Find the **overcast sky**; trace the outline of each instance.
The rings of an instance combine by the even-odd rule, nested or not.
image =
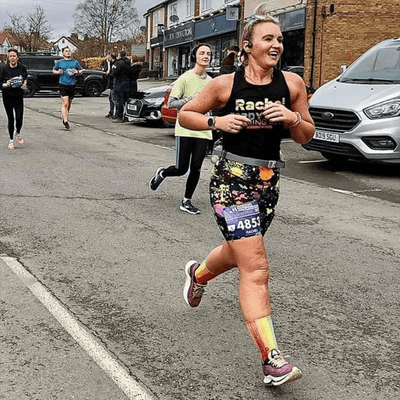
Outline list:
[[[0,29],[3,29],[5,23],[9,23],[11,18],[6,14],[21,14],[25,17],[28,12],[33,12],[37,4],[44,9],[47,19],[53,30],[53,39],[57,39],[61,36],[67,36],[72,32],[74,25],[74,21],[72,15],[75,11],[76,4],[81,0],[0,0]],[[161,0],[135,0],[135,6],[141,19],[141,25],[144,25],[143,14],[151,7],[161,2]]]

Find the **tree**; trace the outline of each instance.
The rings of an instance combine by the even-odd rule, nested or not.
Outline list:
[[[10,18],[10,26],[7,27],[12,34],[13,38],[24,51],[33,52],[49,47],[48,41],[53,30],[51,26],[49,25],[43,7],[36,5],[34,12],[27,14],[25,19],[23,15],[11,14],[13,15],[7,14]]]
[[[133,6],[136,0],[86,0],[78,4],[74,15],[75,19],[75,30],[80,34],[99,38],[104,44],[104,48],[110,42],[124,38],[126,38],[126,33],[133,27],[139,28],[139,20],[137,11]]]

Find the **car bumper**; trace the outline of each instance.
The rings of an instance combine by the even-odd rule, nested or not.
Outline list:
[[[308,143],[302,146],[308,150],[311,150],[343,156],[350,159],[392,164],[400,164],[400,118],[392,118],[377,120],[369,120],[365,117],[361,121],[352,131],[348,132],[332,131],[316,126],[316,133],[313,139]],[[321,140],[325,133],[326,138]]]
[[[124,111],[124,118],[131,122],[142,122],[157,121],[161,120],[161,107],[157,107],[150,105],[146,102],[142,100],[138,99],[128,99]]]

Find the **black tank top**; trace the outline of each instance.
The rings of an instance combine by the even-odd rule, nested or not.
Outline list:
[[[268,120],[261,118],[262,108],[265,103],[279,101],[290,109],[290,95],[288,86],[281,70],[274,69],[272,83],[265,85],[254,85],[247,82],[244,76],[244,69],[241,69],[235,73],[231,95],[225,107],[221,109],[219,115],[238,114],[248,117],[252,122],[247,128],[243,128],[238,134],[223,132],[223,148],[227,151],[241,156],[269,160],[280,160],[280,145],[284,130],[283,123],[277,123],[271,124]]]

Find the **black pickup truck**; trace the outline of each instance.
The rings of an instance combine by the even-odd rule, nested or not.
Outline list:
[[[52,74],[55,62],[63,58],[62,56],[44,54],[26,53],[20,53],[19,60],[27,69],[28,73],[28,82],[25,97],[32,97],[37,91],[50,90],[54,91],[58,90],[59,75]],[[100,96],[103,91],[107,88],[108,79],[105,73],[101,71],[88,69],[84,69],[84,74],[77,77],[76,92],[85,96],[94,97]]]

